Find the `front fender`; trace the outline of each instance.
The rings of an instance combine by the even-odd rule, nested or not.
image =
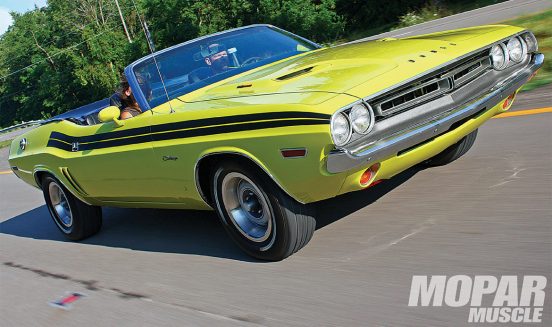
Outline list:
[[[310,133],[283,135],[269,141],[261,139],[250,139],[239,146],[228,146],[212,147],[201,152],[197,159],[195,167],[195,184],[199,193],[207,203],[207,197],[200,182],[201,176],[200,165],[202,160],[214,156],[239,156],[248,160],[256,165],[265,172],[268,177],[286,193],[300,203],[308,203],[330,198],[336,196],[347,174],[329,174],[325,168],[327,156],[332,147],[328,142],[327,126],[309,127]],[[298,158],[284,158],[281,153],[281,149],[290,148],[303,148],[307,150],[306,156]]]

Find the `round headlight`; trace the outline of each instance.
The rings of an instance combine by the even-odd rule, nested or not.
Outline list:
[[[353,130],[357,133],[361,134],[365,134],[369,132],[374,122],[372,112],[362,104],[357,104],[352,107],[349,116],[352,126]]]
[[[509,56],[512,61],[517,63],[522,61],[524,58],[527,52],[526,46],[524,42],[518,37],[513,37],[515,38],[510,39],[507,44],[507,48],[509,53]]]
[[[336,146],[341,146],[346,144],[349,140],[351,136],[352,130],[348,119],[343,113],[339,113],[332,118],[331,125],[331,132],[333,140]]]
[[[509,55],[506,46],[503,44],[498,44],[494,46],[493,46],[490,53],[492,64],[495,69],[500,70],[504,69],[508,64],[509,62]]]
[[[523,33],[522,37],[526,44],[528,53],[529,52],[534,52],[538,51],[538,43],[535,37],[532,32],[528,32],[524,34]]]

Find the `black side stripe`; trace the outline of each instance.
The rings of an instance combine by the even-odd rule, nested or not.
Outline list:
[[[282,127],[308,125],[328,124],[330,120],[314,119],[291,119],[287,120],[283,120],[256,122],[252,122],[233,125],[213,126],[189,130],[180,130],[156,134],[152,134],[142,135],[120,139],[115,139],[99,142],[79,144],[78,150],[82,151],[127,145],[134,144],[145,143],[152,140],[157,141],[193,137],[217,134],[273,128]],[[67,151],[72,151],[72,145],[55,139],[50,139],[47,145],[49,147],[53,147]]]
[[[307,112],[271,112],[269,113],[262,113],[250,114],[222,117],[217,117],[170,123],[137,128],[120,131],[114,131],[86,136],[76,137],[57,132],[52,132],[50,138],[60,140],[69,143],[77,142],[84,143],[103,141],[125,137],[130,137],[150,133],[155,133],[171,131],[181,129],[194,128],[206,126],[236,123],[242,123],[261,120],[286,119],[295,119],[299,118],[312,119],[321,119],[328,120],[332,116],[324,114]]]
[[[52,147],[67,151],[72,151],[72,145],[55,139],[50,139],[47,144],[47,147]]]

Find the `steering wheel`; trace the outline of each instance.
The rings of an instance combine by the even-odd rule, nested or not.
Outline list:
[[[263,58],[256,56],[246,59],[243,63],[242,61],[241,67],[257,62],[263,59]]]

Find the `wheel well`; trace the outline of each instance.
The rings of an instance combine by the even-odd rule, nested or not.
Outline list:
[[[44,177],[51,174],[46,171],[37,171],[34,176],[36,182],[39,188],[42,189],[42,183]]]
[[[252,169],[256,170],[259,173],[264,175],[271,180],[273,179],[254,161],[250,158],[243,155],[232,153],[219,153],[206,156],[199,161],[196,168],[196,182],[199,192],[202,197],[209,205],[213,206],[213,201],[211,193],[211,185],[210,181],[213,171],[218,163],[222,161],[231,161],[246,165]]]

